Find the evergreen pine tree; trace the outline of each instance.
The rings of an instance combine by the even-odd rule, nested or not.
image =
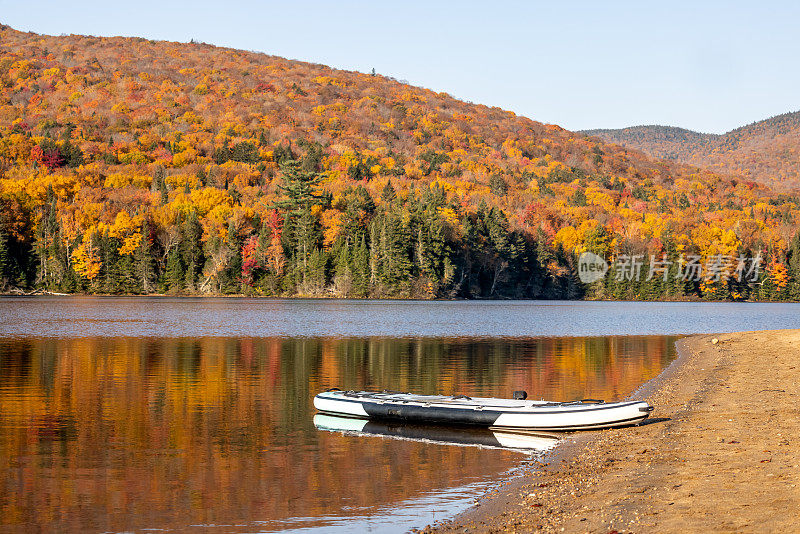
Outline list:
[[[241,252],[243,241],[238,232],[236,226],[231,219],[228,226],[227,242],[221,246],[227,247],[229,260],[226,267],[219,277],[219,281],[222,292],[230,294],[241,292],[241,281],[242,259]]]
[[[290,250],[289,259],[289,279],[295,291],[299,289],[304,292],[317,287],[320,277],[316,269],[327,262],[315,256],[315,266],[310,265],[311,256],[320,245],[321,237],[318,221],[311,211],[312,206],[323,204],[323,196],[317,190],[322,176],[314,170],[303,170],[300,163],[294,159],[283,159],[280,164],[281,171],[283,175],[283,183],[278,187],[284,197],[275,203],[275,207],[287,211],[282,238],[286,250]]]
[[[48,186],[46,202],[42,206],[41,216],[39,222],[36,226],[34,252],[38,259],[36,278],[37,284],[49,290],[58,289],[65,269],[60,247],[60,230],[57,218],[57,201],[52,186]]]
[[[546,237],[541,232],[536,236],[535,251],[535,258],[537,270],[542,273],[541,277],[537,280],[536,285],[539,287],[534,289],[535,296],[543,298],[556,298],[554,291],[553,276],[548,268],[555,260],[555,256],[551,248],[547,246]]]
[[[284,198],[276,203],[275,207],[288,211],[291,216],[300,216],[303,212],[310,211],[313,206],[321,203],[321,195],[316,190],[322,178],[320,174],[314,170],[302,170],[300,163],[296,159],[283,160],[280,165],[280,169],[283,176],[283,183],[277,186]]]
[[[161,204],[167,204],[169,199],[168,194],[167,186],[165,180],[165,172],[163,167],[158,166],[155,171],[154,176],[152,184],[152,190],[160,192],[160,198]]]
[[[102,260],[102,265],[101,272],[102,282],[99,288],[103,293],[112,294],[117,294],[122,292],[122,279],[120,271],[119,258],[118,249],[120,245],[119,241],[111,237],[107,234],[98,232],[97,237],[97,242]]]
[[[312,295],[318,296],[322,294],[326,285],[327,256],[324,251],[318,248],[314,248],[309,258],[306,276],[304,283],[305,287],[305,292]]]
[[[353,295],[359,297],[369,297],[371,281],[370,260],[369,250],[366,241],[366,236],[362,235],[360,239],[355,246],[352,257]]]
[[[489,278],[490,284],[488,291],[488,296],[501,296],[505,290],[504,286],[508,279],[510,267],[512,271],[518,257],[519,251],[511,239],[508,227],[508,220],[500,209],[491,208],[485,215],[484,223],[486,230],[487,243],[491,252],[489,263]]]
[[[391,182],[392,181],[387,181],[387,183],[384,187],[381,193],[381,198],[384,202],[388,204],[393,202],[397,197],[396,192]]]
[[[797,231],[793,237],[789,245],[787,253],[787,266],[789,273],[788,294],[792,300],[800,300],[800,231]]]
[[[119,255],[116,262],[117,292],[125,294],[136,294],[141,292],[136,275],[136,263],[134,254]]]
[[[167,257],[167,262],[162,285],[164,292],[175,293],[180,293],[185,289],[186,277],[180,251],[178,246],[171,249]]]
[[[412,242],[409,230],[405,225],[401,215],[393,210],[384,213],[372,222],[378,226],[378,241],[377,245],[378,261],[378,276],[384,291],[389,294],[404,294],[408,292],[408,283],[410,279],[412,270],[411,247]]]
[[[293,270],[295,274],[295,284],[301,286],[303,291],[307,292],[311,281],[308,276],[311,274],[311,268],[309,263],[312,253],[318,248],[318,244],[320,240],[320,232],[319,225],[315,217],[312,215],[310,210],[305,210],[296,218],[290,221],[291,227],[291,232],[289,235],[293,241],[293,252],[292,256]]]
[[[76,247],[78,243],[78,239],[76,236],[71,243],[67,242],[63,250],[65,261],[65,271],[64,276],[60,285],[59,290],[67,293],[74,292],[78,290],[79,283],[77,274],[74,270],[69,252]]]
[[[190,291],[195,291],[197,287],[198,277],[202,271],[205,260],[201,243],[202,234],[203,230],[196,212],[192,210],[183,222],[181,234],[181,258],[185,273],[184,287]]]
[[[354,279],[351,265],[352,261],[350,252],[350,248],[346,240],[340,244],[335,258],[334,277],[334,286],[338,294],[343,297],[349,296],[353,291],[353,285]]]
[[[155,263],[152,254],[152,245],[151,228],[149,220],[146,217],[143,222],[141,231],[142,237],[140,244],[135,253],[135,260],[137,267],[137,271],[138,285],[141,292],[146,294],[154,292],[155,286]]]

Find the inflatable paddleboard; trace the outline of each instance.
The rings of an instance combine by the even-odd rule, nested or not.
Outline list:
[[[325,414],[368,419],[423,424],[462,425],[498,428],[549,431],[568,431],[606,428],[638,424],[645,420],[653,409],[647,402],[633,400],[609,403],[589,399],[571,402],[557,402],[526,400],[524,392],[515,392],[515,399],[472,397],[463,396],[421,395],[407,393],[328,390],[315,396],[314,405],[317,410]]]

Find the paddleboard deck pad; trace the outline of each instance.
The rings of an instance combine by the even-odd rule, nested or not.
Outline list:
[[[634,400],[608,403],[601,401],[589,400],[570,402],[558,402],[478,397],[430,395],[418,395],[407,393],[328,390],[315,396],[314,405],[317,410],[325,414],[376,420],[423,424],[461,425],[528,430],[555,431],[570,431],[607,428],[637,424],[647,419],[653,409],[647,402]]]

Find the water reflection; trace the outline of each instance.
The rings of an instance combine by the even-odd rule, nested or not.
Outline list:
[[[452,427],[432,425],[401,424],[346,417],[341,417],[318,413],[313,419],[316,429],[360,437],[385,437],[403,440],[459,446],[474,446],[484,448],[509,449],[525,453],[543,453],[554,447],[562,436],[556,433],[541,433],[504,430],[476,427]]]
[[[0,338],[0,524],[5,531],[70,530],[118,531],[151,528],[179,529],[198,524],[226,525],[226,532],[294,526],[301,517],[303,527],[328,524],[332,516],[373,517],[398,502],[412,507],[448,494],[444,489],[475,484],[513,467],[521,456],[514,450],[450,446],[435,442],[368,438],[316,430],[313,421],[312,395],[333,386],[349,389],[381,389],[478,396],[509,396],[514,389],[525,389],[534,397],[567,400],[589,397],[618,400],[655,375],[673,358],[673,337],[647,337],[470,339],[310,338]]]

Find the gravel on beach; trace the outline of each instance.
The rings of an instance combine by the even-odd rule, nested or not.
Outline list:
[[[523,475],[503,482],[474,507],[453,520],[427,527],[424,532],[717,532],[798,532],[800,525],[800,329],[694,336],[679,340],[680,359],[636,394],[656,407],[647,425],[573,435],[541,464],[528,464]]]

